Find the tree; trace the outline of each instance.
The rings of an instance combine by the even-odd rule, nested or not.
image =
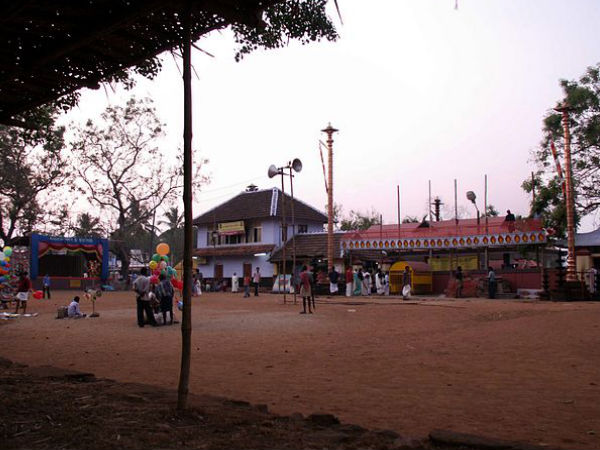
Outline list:
[[[103,235],[103,231],[101,227],[100,219],[86,212],[78,215],[76,224],[72,226],[72,230],[75,236],[88,237],[100,237]]]
[[[487,209],[484,215],[484,217],[495,217],[499,216],[499,213],[494,206],[495,205],[490,204],[488,206],[487,204]]]
[[[162,220],[158,223],[161,225],[166,226],[166,230],[161,234],[159,238],[166,241],[169,245],[171,250],[171,259],[173,264],[175,264],[177,258],[181,258],[183,254],[183,227],[184,217],[178,206],[176,206],[168,209],[164,214],[166,220]]]
[[[571,106],[570,121],[573,183],[576,212],[578,216],[594,213],[600,208],[600,64],[588,68],[585,74],[578,80],[561,80],[560,84],[565,94],[564,101]],[[539,148],[535,150],[534,155],[540,169],[535,177],[536,201],[531,206],[531,214],[540,215],[549,221],[548,225],[554,227],[559,234],[563,234],[566,227],[566,217],[563,210],[562,190],[551,151],[551,143],[554,141],[559,159],[564,155],[564,138],[561,113],[549,109],[543,120],[543,138]],[[522,186],[528,193],[535,187],[530,179],[524,181]]]
[[[182,166],[180,160],[173,165],[168,164],[157,145],[163,134],[162,126],[157,117],[151,99],[137,99],[133,97],[123,106],[109,106],[101,117],[101,121],[88,121],[85,126],[77,130],[77,138],[73,145],[76,156],[76,170],[81,184],[77,187],[81,193],[87,196],[88,200],[99,207],[105,219],[102,224],[111,238],[111,249],[122,261],[121,272],[124,277],[128,275],[131,248],[149,241],[148,223],[160,206],[175,200],[182,187]],[[205,160],[201,160],[195,168],[194,187],[198,189],[206,179],[200,175],[200,169]]]
[[[421,221],[415,216],[405,216],[403,220],[402,219],[402,223],[418,223]]]
[[[345,231],[354,230],[366,230],[372,226],[381,224],[381,217],[380,213],[373,209],[364,213],[357,211],[351,210],[348,217],[342,219],[341,222],[340,229]]]
[[[28,114],[27,128],[15,127],[0,125],[0,207],[0,237],[6,244],[16,233],[23,234],[31,232],[38,226],[38,222],[44,213],[54,213],[48,207],[50,203],[49,198],[55,189],[66,183],[69,172],[69,165],[63,152],[64,146],[64,128],[56,125],[57,112],[49,107],[44,107]]]

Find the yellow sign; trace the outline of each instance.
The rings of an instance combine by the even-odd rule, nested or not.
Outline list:
[[[431,258],[428,262],[431,270],[435,272],[440,271],[448,271],[456,269],[459,265],[464,270],[478,270],[478,259],[477,255],[467,255],[463,256],[452,257],[452,262],[448,256],[440,257],[435,257]]]
[[[244,221],[236,221],[234,222],[226,222],[218,224],[218,230],[219,234],[224,235],[242,234],[245,233]]]

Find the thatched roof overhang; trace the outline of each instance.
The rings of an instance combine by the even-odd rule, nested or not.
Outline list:
[[[1,3],[0,8],[0,39],[3,44],[0,48],[0,123],[11,125],[17,123],[14,117],[36,107],[73,93],[82,87],[97,88],[101,82],[119,78],[125,69],[134,66],[139,73],[150,73],[157,70],[153,58],[163,52],[177,47],[184,41],[183,22],[184,12],[191,11],[191,32],[193,41],[211,31],[236,23],[257,27],[261,26],[260,11],[283,0],[170,0],[90,0],[79,2],[63,0],[48,1],[23,0]]]

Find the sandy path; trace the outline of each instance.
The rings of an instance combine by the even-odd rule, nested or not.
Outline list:
[[[269,404],[270,410],[283,414],[321,411],[335,414],[345,421],[370,427],[391,428],[402,434],[422,436],[434,427],[570,448],[600,448],[600,303],[527,303],[503,301],[426,301],[424,305],[403,304],[397,299],[374,300],[361,305],[344,304],[344,299],[322,300],[315,315],[298,315],[299,306],[282,305],[281,297],[266,294],[248,299],[233,294],[208,294],[194,301],[194,322],[191,391]],[[0,334],[3,344],[0,356],[33,365],[49,364],[94,372],[98,376],[175,387],[178,379],[180,334],[179,327],[138,328],[135,322],[135,303],[130,293],[108,293],[97,302],[101,318],[80,320],[53,320],[57,304],[66,304],[68,292],[57,292],[52,301],[31,301],[30,309],[41,313],[38,317],[0,324]],[[83,311],[92,307],[82,304]]]

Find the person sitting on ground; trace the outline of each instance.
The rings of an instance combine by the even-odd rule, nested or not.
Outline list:
[[[68,312],[67,314],[69,318],[82,318],[87,316],[81,312],[79,304],[80,300],[80,296],[75,296],[70,304],[68,308]]]

